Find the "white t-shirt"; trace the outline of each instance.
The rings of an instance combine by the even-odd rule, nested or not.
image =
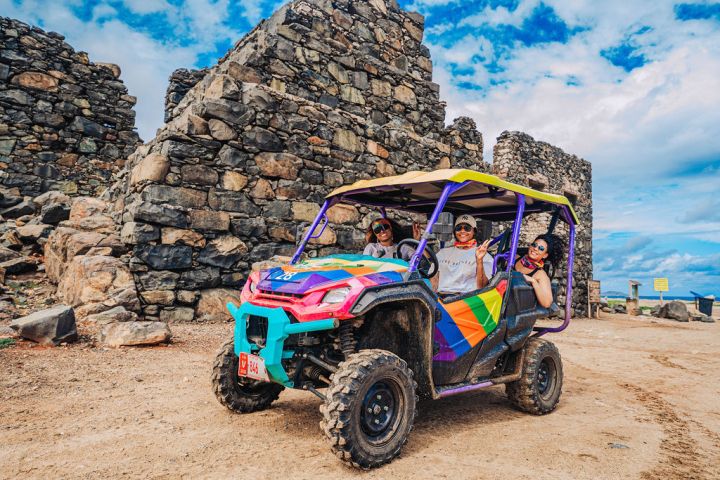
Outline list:
[[[414,249],[408,245],[403,245],[401,255],[397,256],[397,245],[385,246],[379,243],[370,243],[366,245],[362,255],[367,255],[379,258],[399,258],[408,262],[414,253]]]
[[[438,292],[443,293],[466,293],[477,289],[476,271],[477,267],[475,252],[476,248],[461,249],[453,246],[441,249],[437,254],[439,265],[439,277]],[[489,279],[492,277],[493,257],[486,253],[483,259],[483,266],[485,275]]]

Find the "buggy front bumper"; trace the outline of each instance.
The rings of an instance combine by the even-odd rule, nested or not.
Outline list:
[[[273,308],[254,305],[249,302],[242,303],[239,307],[229,301],[227,308],[235,320],[234,341],[234,349],[236,356],[242,353],[255,354],[263,358],[269,375],[272,381],[291,388],[294,386],[294,381],[290,380],[282,364],[282,360],[292,358],[294,354],[294,350],[284,350],[284,343],[288,336],[294,334],[333,329],[337,327],[339,322],[337,319],[326,319],[297,323],[292,323],[285,311],[281,308]],[[265,345],[262,349],[257,345],[248,341],[247,334],[248,317],[252,315],[266,318],[268,322],[267,335]]]

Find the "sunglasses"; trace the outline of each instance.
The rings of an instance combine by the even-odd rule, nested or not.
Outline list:
[[[372,231],[376,234],[378,234],[384,231],[392,229],[391,228],[391,226],[387,223],[382,222],[384,223],[375,223],[372,227]]]
[[[531,246],[541,252],[543,252],[547,249],[544,246],[540,245],[536,242],[532,242]]]
[[[457,232],[465,231],[466,232],[472,232],[473,228],[468,224],[460,224],[455,227],[454,231]]]

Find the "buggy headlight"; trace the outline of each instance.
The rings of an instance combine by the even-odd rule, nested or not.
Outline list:
[[[250,292],[254,294],[256,292],[257,288],[256,284],[254,283],[252,279],[248,279],[249,288]]]
[[[350,287],[343,287],[328,291],[324,296],[322,300],[323,303],[327,303],[334,304],[343,302],[347,296],[350,291]]]

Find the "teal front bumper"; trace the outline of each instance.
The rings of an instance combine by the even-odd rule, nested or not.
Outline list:
[[[227,303],[227,308],[235,320],[234,341],[234,353],[239,356],[241,352],[258,355],[263,358],[270,378],[275,382],[291,388],[294,386],[294,381],[290,380],[282,364],[283,359],[293,358],[294,350],[284,350],[284,343],[289,335],[294,334],[334,329],[338,326],[338,319],[327,319],[298,323],[291,323],[290,319],[282,308],[273,308],[258,306],[245,302],[238,307],[232,303]],[[262,350],[258,345],[248,342],[247,333],[248,317],[252,315],[267,318],[268,322],[267,336],[265,346]]]

